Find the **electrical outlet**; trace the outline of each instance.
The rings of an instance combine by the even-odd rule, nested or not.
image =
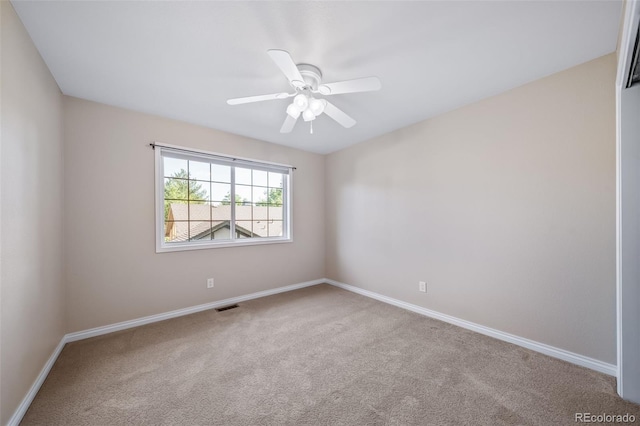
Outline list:
[[[421,292],[425,292],[425,294],[427,290],[426,287],[426,282],[420,281],[419,284],[419,291]]]
[[[208,278],[207,281],[207,288],[213,288],[214,286],[214,278]]]

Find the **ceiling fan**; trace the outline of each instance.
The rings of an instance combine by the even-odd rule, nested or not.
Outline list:
[[[280,130],[281,133],[290,133],[301,114],[304,121],[311,123],[311,133],[313,133],[312,122],[320,115],[324,113],[346,128],[352,127],[357,122],[326,99],[313,97],[318,94],[325,96],[340,94],[373,91],[379,90],[381,86],[380,80],[376,77],[369,77],[337,82],[324,84],[322,80],[322,73],[318,67],[308,64],[295,64],[288,51],[272,49],[267,51],[275,63],[285,75],[293,89],[293,93],[286,92],[231,99],[227,100],[228,105],[236,105],[271,100],[294,98],[292,103],[286,109],[287,116]]]

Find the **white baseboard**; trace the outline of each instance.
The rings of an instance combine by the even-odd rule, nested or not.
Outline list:
[[[82,331],[67,334],[63,337],[24,398],[8,422],[6,426],[18,426],[43,383],[66,343],[72,342],[109,333],[152,323],[168,319],[242,302],[315,285],[325,283],[324,278],[267,290],[222,300],[145,317]]]
[[[131,320],[72,333],[66,335],[66,342],[71,342],[114,332],[143,325],[181,316],[187,315],[207,310],[234,304],[245,301],[277,294],[319,284],[324,283],[324,279],[310,281],[244,295],[181,309]]]
[[[55,349],[38,375],[35,381],[7,424],[7,426],[18,426],[40,388],[41,387],[62,350],[65,344],[65,338],[63,337]]]
[[[485,335],[504,341],[559,359],[609,375],[613,376],[617,376],[617,366],[607,363],[585,356],[551,346],[497,330],[422,307],[405,302],[357,287],[339,282],[329,279],[325,279],[324,282],[349,291],[375,299],[419,314],[436,319]]]

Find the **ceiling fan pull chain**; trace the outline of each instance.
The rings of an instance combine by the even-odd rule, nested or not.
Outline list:
[[[313,121],[311,121],[310,124],[310,134],[313,134]]]

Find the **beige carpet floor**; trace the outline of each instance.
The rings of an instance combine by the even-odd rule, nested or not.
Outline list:
[[[640,406],[623,401],[616,395],[614,378],[327,285],[321,285],[242,303],[238,308],[222,312],[212,310],[67,344],[23,420],[22,425],[418,425],[571,425],[576,412],[618,414],[633,413],[640,422]]]

